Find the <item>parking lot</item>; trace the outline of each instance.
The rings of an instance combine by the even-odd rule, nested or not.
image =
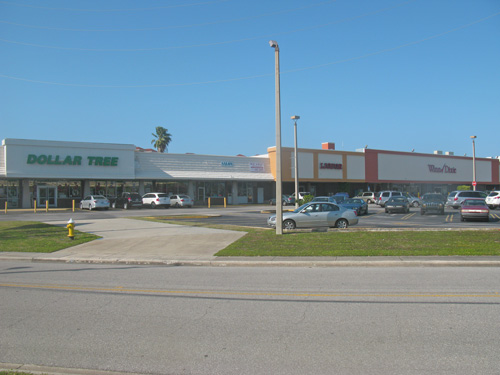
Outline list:
[[[474,221],[460,222],[460,211],[448,207],[443,215],[432,214],[420,215],[420,208],[411,208],[409,213],[394,213],[390,214],[386,213],[384,209],[372,204],[369,207],[369,211],[368,215],[363,215],[359,217],[359,223],[352,228],[356,228],[433,228],[437,229],[456,228],[480,228],[485,229],[500,228],[500,210],[491,210],[489,222]],[[199,222],[208,220],[212,223],[217,224],[225,224],[255,227],[268,227],[266,221],[268,216],[274,214],[273,207],[269,206],[253,210],[249,207],[249,211],[241,211],[237,212],[227,211],[220,212],[220,216],[213,217],[209,219],[186,218],[181,220]],[[284,207],[285,210],[290,208]]]
[[[89,218],[104,219],[119,217],[161,216],[185,221],[267,228],[267,217],[274,214],[274,206],[266,205],[249,205],[245,206],[226,207],[218,206],[211,208],[204,207],[184,208],[156,209],[145,208],[124,210],[118,209],[91,211],[77,209],[74,213],[70,210],[49,210],[48,213],[40,209],[36,214],[31,210],[10,210],[6,215],[3,211],[0,215],[0,220],[30,220],[47,222],[65,220],[72,218],[76,221]],[[370,203],[368,215],[359,216],[359,223],[352,228],[423,228],[430,229],[463,228],[500,229],[500,210],[490,210],[490,222],[471,221],[461,222],[459,209],[446,208],[445,215],[430,214],[422,216],[419,208],[411,208],[409,213],[398,213],[386,214],[383,208]],[[293,206],[286,206],[283,210],[292,210]]]

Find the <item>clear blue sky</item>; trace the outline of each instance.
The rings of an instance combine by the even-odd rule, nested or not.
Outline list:
[[[353,151],[366,146],[377,149],[431,153],[435,150],[452,151],[457,155],[472,154],[471,135],[477,135],[476,156],[500,156],[500,0],[336,0],[85,0],[0,0],[0,138],[20,138],[95,142],[128,143],[149,148],[156,125],[166,127],[173,136],[168,152],[225,155],[252,155],[266,153],[267,147],[275,145],[275,107],[274,52],[268,43],[271,38],[279,42],[281,66],[282,145],[293,147],[293,124],[290,116],[299,114],[299,148],[320,148],[322,142],[335,142],[339,150]]]

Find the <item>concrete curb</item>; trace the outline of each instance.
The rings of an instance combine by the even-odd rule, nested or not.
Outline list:
[[[264,259],[260,257],[255,259],[243,258],[218,258],[201,260],[174,259],[164,260],[118,259],[97,259],[61,258],[22,256],[0,256],[0,261],[22,261],[44,263],[97,264],[135,265],[174,266],[207,267],[326,267],[500,267],[500,260],[493,257],[479,257],[454,259],[429,257],[415,257],[403,259],[380,257],[369,259],[363,258],[357,259],[349,258],[321,259],[323,258],[291,259],[270,257]]]

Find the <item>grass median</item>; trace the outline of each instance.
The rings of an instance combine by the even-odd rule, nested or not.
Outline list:
[[[208,223],[175,221],[170,219],[163,220],[159,218],[143,218],[141,219],[177,224],[243,231],[248,233],[243,237],[217,253],[216,256],[298,256],[302,257],[317,256],[500,256],[500,230],[463,230],[419,231],[409,230],[387,231],[340,230],[328,231],[287,231],[282,235],[276,235],[274,230],[249,228],[227,225],[213,225]]]
[[[75,231],[75,240],[70,240],[67,236],[69,231],[64,227],[56,226],[38,222],[20,221],[8,221],[4,222],[0,222],[0,252],[28,252],[49,253],[69,247],[94,240],[101,237],[91,234]]]

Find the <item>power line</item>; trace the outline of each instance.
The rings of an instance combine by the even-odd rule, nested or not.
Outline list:
[[[33,83],[52,85],[76,87],[99,88],[153,88],[168,87],[185,86],[200,85],[230,82],[260,78],[272,76],[275,74],[273,72],[268,74],[257,75],[218,80],[181,83],[162,84],[142,85],[95,85],[81,84],[63,83],[46,81],[34,80],[0,74],[0,77],[15,80]],[[395,47],[385,49],[351,58],[339,60],[323,64],[284,71],[281,71],[281,74],[288,74],[306,70],[316,69],[338,64],[366,58],[384,53],[391,52],[400,49],[418,44],[464,29],[494,17],[500,15],[500,11],[496,13],[462,26],[422,39],[403,44]]]
[[[315,4],[311,4],[306,6],[274,12],[261,14],[260,15],[224,20],[194,24],[177,25],[157,27],[139,28],[117,29],[87,29],[65,28],[21,24],[3,20],[0,20],[0,23],[21,27],[57,31],[88,32],[102,32],[147,31],[153,31],[175,29],[197,27],[214,25],[227,23],[231,23],[251,20],[266,17],[279,15],[303,10],[308,9],[330,3],[336,2],[338,0],[327,0]],[[415,1],[416,0],[411,0],[407,2]]]
[[[195,48],[231,44],[266,38],[274,38],[278,36],[288,35],[294,33],[312,30],[351,21],[383,12],[397,8],[417,0],[409,0],[402,3],[389,7],[370,12],[336,21],[329,22],[324,24],[301,28],[286,32],[269,34],[267,35],[254,36],[240,39],[191,45],[187,45],[164,47],[142,48],[129,49],[131,48],[113,49],[85,48],[73,47],[64,47],[43,45],[16,41],[0,38],[0,41],[8,43],[48,49],[69,50],[80,51],[103,52],[138,52],[155,51],[181,49]]]
[[[143,11],[165,9],[203,5],[208,5],[216,3],[226,2],[232,0],[218,0],[202,2],[185,4],[180,4],[167,6],[153,7],[148,8],[118,9],[86,9],[64,8],[46,7],[33,5],[23,4],[0,0],[0,3],[13,6],[39,9],[55,11],[62,11],[85,12],[108,12]]]

